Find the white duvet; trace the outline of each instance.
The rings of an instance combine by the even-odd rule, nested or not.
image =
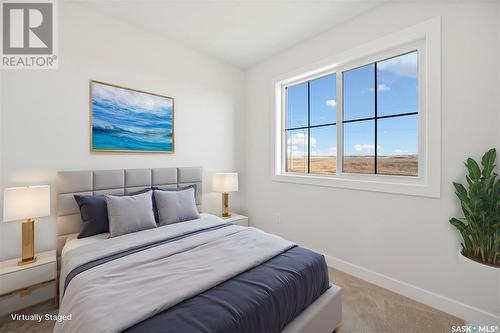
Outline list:
[[[61,257],[65,256],[66,252],[73,250],[75,248],[85,245],[108,239],[110,234],[108,233],[103,233],[83,238],[76,238],[78,237],[78,233],[73,233],[75,234],[70,234],[66,239],[65,245],[64,246],[62,250]]]
[[[68,285],[66,291],[62,293],[65,279],[72,270],[84,263],[141,245],[223,224],[223,220],[213,215],[203,214],[200,219],[139,232],[79,246],[66,251],[62,259],[60,315],[72,314],[71,321],[57,322],[53,332],[119,332],[154,315],[260,264],[292,247],[292,243],[279,237],[265,233],[257,229],[233,225],[200,233],[126,256],[89,269],[75,276]]]

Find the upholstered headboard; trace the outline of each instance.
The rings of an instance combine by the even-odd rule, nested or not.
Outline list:
[[[58,245],[58,255],[59,255],[68,235],[79,232],[81,227],[81,220],[79,208],[73,196],[74,194],[91,195],[109,194],[120,195],[126,194],[154,186],[161,188],[175,188],[189,185],[196,184],[196,204],[201,212],[202,184],[202,167],[182,167],[180,168],[127,169],[109,170],[65,171],[58,172],[57,189],[57,223]]]

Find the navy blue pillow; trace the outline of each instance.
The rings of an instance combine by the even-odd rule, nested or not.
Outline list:
[[[80,209],[82,224],[81,230],[77,238],[83,238],[102,233],[109,232],[109,224],[106,200],[104,195],[93,196],[89,195],[73,195]]]
[[[109,224],[106,200],[104,195],[98,195],[94,196],[90,195],[73,195],[80,209],[82,224],[81,230],[77,238],[84,238],[103,233],[109,232]],[[147,192],[151,189],[146,189],[128,194],[130,196]]]

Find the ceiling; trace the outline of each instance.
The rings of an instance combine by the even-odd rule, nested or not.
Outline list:
[[[239,67],[245,68],[331,28],[364,12],[382,4],[385,0],[360,1],[356,0],[303,1],[161,1],[79,1],[84,6],[132,25],[163,36],[177,43],[210,55]]]

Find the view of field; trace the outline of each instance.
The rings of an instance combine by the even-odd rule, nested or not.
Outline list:
[[[418,176],[418,155],[401,155],[399,156],[379,156],[377,160],[377,174],[395,175]],[[357,173],[374,173],[374,158],[366,156],[346,156],[344,159],[344,172]],[[336,156],[311,156],[311,168],[310,173],[323,174],[336,173]],[[307,168],[307,157],[296,157],[288,161],[288,172],[305,172]]]

